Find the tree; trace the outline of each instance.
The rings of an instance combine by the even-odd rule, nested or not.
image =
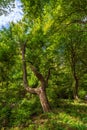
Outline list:
[[[48,76],[46,80],[44,78],[42,75],[42,74],[39,73],[34,66],[31,65],[31,67],[30,65],[31,69],[34,73],[41,83],[41,86],[38,88],[31,88],[28,84],[27,77],[26,62],[25,57],[25,53],[26,49],[25,51],[26,47],[25,49],[26,45],[27,44],[22,45],[21,51],[22,49],[22,55],[23,69],[23,78],[24,86],[27,91],[31,93],[36,94],[39,96],[42,107],[44,112],[48,112],[50,109],[48,101],[46,94],[46,88],[48,80]]]
[[[32,37],[30,42],[29,39],[31,36],[31,34],[25,34],[26,27],[26,23],[25,26],[23,23],[18,23],[20,24],[15,25],[12,30],[13,36],[15,40],[16,44],[17,42],[22,55],[23,76],[23,80],[24,86],[27,92],[34,94],[37,94],[39,96],[42,107],[44,112],[46,112],[50,111],[50,107],[48,101],[46,93],[46,87],[48,86],[48,82],[50,74],[50,68],[44,68],[44,66],[44,65],[46,66],[45,64],[47,64],[48,63],[45,63],[46,61],[45,61],[43,66],[42,66],[44,55],[46,52],[45,53],[43,47],[45,47],[45,46],[44,42],[43,45],[42,45],[41,41],[37,41],[36,40],[38,40],[36,36],[34,36],[35,34],[33,36],[34,39],[35,37],[36,44],[36,46],[34,42],[32,44],[32,39],[33,41]],[[28,78],[27,73],[30,72],[26,69],[29,68],[26,66],[30,66],[31,69],[37,78],[38,79],[38,83],[39,87],[35,86],[35,88],[30,87],[29,83],[28,82]],[[41,68],[39,64],[46,70],[45,75],[46,73],[45,79],[44,76],[38,71],[41,71]],[[37,47],[35,51],[32,52],[32,48],[34,50],[35,47]],[[35,61],[35,56],[38,60]],[[40,50],[38,47],[41,47]],[[41,40],[43,41],[43,39],[39,39]],[[21,26],[19,25],[21,24]],[[37,66],[37,70],[36,68]],[[47,71],[48,69],[48,73]],[[17,33],[14,33],[15,32]],[[17,34],[19,35],[16,35]]]

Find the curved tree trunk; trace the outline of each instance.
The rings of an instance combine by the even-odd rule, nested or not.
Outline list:
[[[42,74],[39,73],[33,65],[30,65],[30,67],[33,72],[40,82],[41,83],[41,87],[33,88],[30,87],[28,82],[27,79],[27,74],[26,63],[25,58],[26,44],[23,44],[21,47],[22,54],[22,58],[23,70],[23,80],[24,86],[27,92],[34,94],[37,94],[39,96],[40,102],[44,112],[49,112],[51,110],[49,104],[46,93],[46,87],[47,85],[50,72],[48,72],[48,75],[46,81],[44,78],[42,75]]]

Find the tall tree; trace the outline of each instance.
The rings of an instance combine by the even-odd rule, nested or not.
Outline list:
[[[50,111],[50,107],[48,101],[46,93],[46,87],[48,86],[48,82],[50,74],[50,67],[49,69],[47,65],[47,68],[45,68],[43,67],[45,66],[46,67],[47,61],[46,63],[47,59],[44,61],[44,65],[43,65],[42,66],[43,62],[44,54],[47,55],[44,53],[46,53],[44,49],[45,45],[43,40],[41,37],[38,41],[38,38],[37,38],[39,34],[38,33],[37,31],[34,35],[33,33],[32,35],[32,30],[30,34],[30,32],[25,33],[26,29],[26,24],[20,23],[16,25],[13,28],[13,34],[15,41],[16,42],[17,42],[20,48],[22,59],[23,76],[23,80],[24,86],[27,92],[34,94],[37,94],[39,96],[42,107],[44,112],[46,112]],[[39,86],[35,86],[35,88],[30,87],[29,80],[27,75],[29,71],[27,69],[28,67],[26,66],[30,66],[30,67],[32,71],[35,75],[37,78],[39,82],[38,83]],[[41,72],[44,73],[43,72],[42,67],[45,71],[44,74],[46,74],[47,75],[42,75]],[[42,32],[38,30],[40,34]],[[33,39],[31,36],[33,35]],[[17,33],[14,33],[15,32]],[[30,39],[31,38],[31,41]],[[35,42],[37,43],[34,43]]]

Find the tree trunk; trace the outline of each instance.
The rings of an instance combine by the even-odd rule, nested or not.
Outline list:
[[[47,97],[46,92],[42,87],[39,88],[40,92],[38,95],[40,100],[40,102],[44,112],[49,112],[51,110],[50,107]]]
[[[76,70],[77,61],[75,47],[73,46],[71,46],[71,65],[73,76],[75,82],[74,89],[74,96],[73,94],[74,98],[74,99],[78,99],[78,95],[79,81],[78,76]]]
[[[27,74],[26,63],[25,56],[26,48],[26,44],[23,44],[21,48],[22,53],[22,57],[23,71],[23,80],[24,86],[26,91],[32,94],[37,94],[39,96],[40,102],[44,112],[49,112],[50,110],[50,108],[46,93],[46,88],[48,81],[49,76],[50,74],[50,70],[48,73],[47,79],[45,80],[42,74],[38,72],[36,68],[32,65],[30,65],[30,67],[33,72],[40,82],[41,83],[41,87],[33,88],[30,87],[27,79]]]
[[[75,81],[75,88],[74,95],[74,99],[78,100],[78,89],[79,85],[78,82],[79,84],[78,77],[76,76],[74,77]]]
[[[42,107],[44,112],[48,112],[51,111],[49,103],[47,98],[46,91],[46,87],[48,84],[49,75],[49,71],[48,70],[48,75],[46,79],[46,81],[44,78],[42,74],[37,71],[35,67],[31,65],[31,69],[35,75],[41,83],[41,87],[37,88],[37,93],[39,97],[40,101]]]

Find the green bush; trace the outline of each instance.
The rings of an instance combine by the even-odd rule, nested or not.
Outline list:
[[[30,124],[31,120],[31,116],[34,114],[38,114],[39,111],[40,113],[40,108],[38,100],[34,97],[30,99],[29,100],[25,98],[18,104],[18,106],[13,109],[12,112],[10,120],[10,126],[22,126],[20,125],[28,126],[26,125]]]
[[[84,89],[80,89],[79,92],[79,96],[81,99],[85,99],[85,96],[87,93]]]

